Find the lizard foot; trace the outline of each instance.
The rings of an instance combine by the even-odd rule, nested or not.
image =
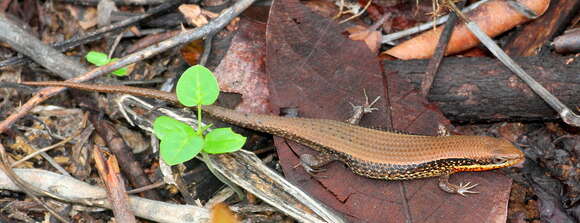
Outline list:
[[[465,194],[477,194],[481,192],[476,191],[472,191],[470,190],[474,188],[479,185],[477,184],[471,184],[471,182],[467,182],[466,184],[460,183],[458,186],[456,193],[465,197],[468,196]]]
[[[374,108],[373,106],[377,103],[381,96],[377,96],[373,101],[369,103],[369,99],[365,89],[363,89],[363,93],[365,98],[365,103],[362,105],[355,105],[351,103],[354,112],[352,117],[347,120],[347,123],[354,124],[358,124],[363,115],[378,110],[378,108]]]
[[[461,183],[458,185],[451,184],[449,181],[449,174],[444,175],[440,176],[439,181],[439,188],[448,193],[457,194],[466,197],[468,193],[469,194],[476,194],[480,192],[470,190],[474,188],[479,185],[477,184],[473,184],[470,182],[465,183]]]

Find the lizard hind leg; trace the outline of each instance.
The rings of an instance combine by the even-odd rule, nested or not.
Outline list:
[[[309,154],[304,154],[300,155],[300,163],[309,174],[313,175],[313,174],[325,171],[326,169],[322,168],[325,166],[329,163],[334,161],[339,160],[335,155],[330,154],[321,152],[318,156],[316,156]]]

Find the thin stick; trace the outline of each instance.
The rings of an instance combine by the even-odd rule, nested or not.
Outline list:
[[[163,3],[166,0],[113,0],[113,2],[117,5],[154,5]],[[62,2],[80,5],[85,5],[96,6],[101,1],[99,0],[57,0],[58,2]]]
[[[455,12],[451,12],[448,21],[440,35],[436,50],[435,51],[427,66],[425,75],[421,83],[421,92],[425,97],[429,93],[438,70],[447,49],[448,44],[457,21],[457,15]],[[459,7],[463,7],[466,1],[462,1]]]
[[[115,217],[116,221],[121,222],[136,223],[135,217],[129,203],[129,198],[126,192],[124,181],[121,175],[117,160],[114,155],[110,155],[106,158],[104,153],[96,146],[93,150],[93,156],[96,168],[102,181],[104,183],[107,190],[108,199],[112,205],[112,210]]]
[[[153,183],[149,185],[144,186],[127,191],[127,194],[132,194],[139,193],[153,189],[157,188],[166,184],[164,183],[166,182],[160,181]]]
[[[205,66],[211,53],[212,44],[214,36],[215,35],[207,35],[204,41],[204,50],[199,60],[199,64],[203,66]]]

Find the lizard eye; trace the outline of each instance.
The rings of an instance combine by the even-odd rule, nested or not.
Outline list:
[[[495,164],[500,164],[505,162],[506,160],[505,158],[497,157],[496,157],[492,159],[492,162]]]

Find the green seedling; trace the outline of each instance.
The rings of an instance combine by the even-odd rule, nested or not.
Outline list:
[[[116,61],[120,58],[110,58],[105,54],[100,52],[94,51],[90,51],[85,57],[86,60],[90,63],[96,66],[103,66],[108,64]],[[127,74],[127,67],[124,67],[119,69],[112,72],[112,74],[116,75],[117,76],[126,76]]]
[[[204,136],[203,134],[208,127],[201,126],[201,106],[206,105],[211,105],[216,101],[219,94],[219,88],[216,80],[211,71],[200,65],[189,67],[182,75],[177,84],[176,91],[177,97],[181,104],[188,107],[197,106],[198,127],[196,132],[191,126],[167,116],[161,116],[156,119],[153,126],[155,134],[161,141],[160,146],[160,154],[162,159],[169,165],[176,165],[187,161],[195,157],[201,152],[212,154],[218,154],[232,152],[239,150],[244,145],[246,138],[232,131],[231,128],[221,128],[215,129]]]

